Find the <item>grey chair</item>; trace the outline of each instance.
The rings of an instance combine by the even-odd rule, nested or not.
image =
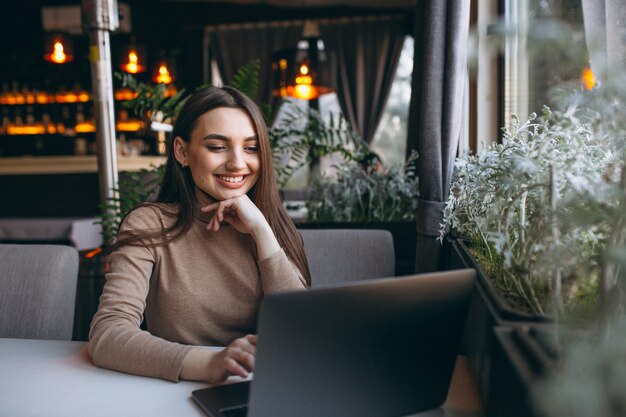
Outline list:
[[[393,242],[393,238],[390,232],[386,230],[360,229],[299,229],[303,240],[311,274],[312,287],[318,287],[336,283],[393,276],[395,272],[395,258]]]
[[[79,261],[77,249],[69,246],[53,245],[36,245],[0,244],[0,337],[7,338],[42,339],[71,340],[72,336]]]

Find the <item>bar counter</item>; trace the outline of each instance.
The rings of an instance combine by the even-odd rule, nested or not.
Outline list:
[[[34,156],[12,157],[0,157],[0,175],[30,175],[53,174],[77,174],[98,173],[97,158],[94,154],[84,156]],[[118,171],[137,171],[143,169],[149,169],[155,166],[159,166],[165,162],[165,156],[118,156]]]

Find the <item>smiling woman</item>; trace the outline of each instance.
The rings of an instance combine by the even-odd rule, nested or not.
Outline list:
[[[96,365],[122,371],[176,381],[180,378],[220,383],[232,374],[245,377],[253,370],[256,340],[254,335],[257,311],[263,294],[279,290],[303,288],[310,286],[309,272],[301,239],[280,201],[273,174],[269,141],[262,115],[252,101],[237,90],[229,87],[210,87],[193,94],[184,105],[176,121],[168,147],[166,167],[157,202],[141,204],[129,213],[123,221],[110,258],[110,267],[98,310],[91,324],[89,350]],[[227,347],[218,353],[193,346],[222,345]],[[149,333],[140,329],[144,315]]]
[[[258,153],[258,139],[252,122],[247,114],[240,109],[226,108],[217,108],[206,113],[199,118],[191,134],[191,139],[187,143],[180,137],[176,137],[174,141],[174,151],[178,162],[184,167],[189,167],[195,184],[201,189],[216,200],[224,200],[244,194],[251,190],[258,178],[260,170],[260,159]]]

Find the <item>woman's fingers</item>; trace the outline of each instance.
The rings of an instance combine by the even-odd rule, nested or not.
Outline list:
[[[205,212],[209,212],[213,210],[219,206],[220,202],[216,202],[200,208],[201,211],[207,213]]]
[[[227,375],[236,375],[245,378],[254,370],[256,350],[256,336],[252,335],[247,335],[234,341],[221,352],[220,351],[220,356],[222,356],[222,364]]]
[[[257,335],[254,335],[250,334],[243,337],[253,346],[256,347],[257,341]]]
[[[228,359],[236,362],[238,366],[245,370],[247,372],[253,371],[255,362],[255,356],[252,354],[243,350],[238,349],[234,349],[230,354]]]

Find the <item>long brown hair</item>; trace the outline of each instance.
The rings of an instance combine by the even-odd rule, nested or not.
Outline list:
[[[262,114],[252,100],[236,89],[228,86],[220,87],[211,86],[198,91],[189,97],[177,117],[170,137],[167,144],[167,157],[165,171],[156,202],[176,205],[179,209],[176,213],[164,211],[166,215],[175,216],[175,222],[162,230],[141,232],[133,231],[121,238],[114,244],[113,249],[125,245],[138,245],[161,246],[179,238],[188,231],[193,222],[196,199],[194,190],[195,186],[189,169],[183,169],[175,159],[174,150],[174,138],[180,137],[188,144],[197,120],[208,111],[221,107],[241,109],[250,117],[258,137],[260,162],[261,170],[256,183],[247,194],[265,217],[284,251],[310,286],[310,274],[302,240],[281,201],[272,167],[271,149],[266,126]]]

